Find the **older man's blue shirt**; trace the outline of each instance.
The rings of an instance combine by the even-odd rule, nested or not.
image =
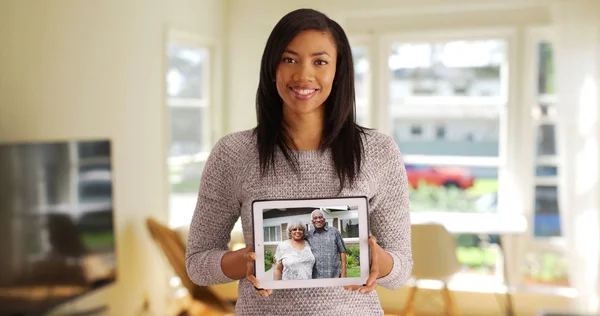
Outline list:
[[[346,253],[346,248],[339,230],[326,224],[323,230],[319,231],[313,230],[309,231],[307,235],[307,241],[309,242],[316,260],[313,270],[313,278],[339,278],[341,273],[340,264],[340,253]]]

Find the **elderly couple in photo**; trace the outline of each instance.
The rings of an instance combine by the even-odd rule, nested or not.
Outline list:
[[[311,214],[311,220],[314,230],[307,231],[306,225],[300,221],[293,221],[289,223],[287,229],[289,238],[278,245],[274,257],[274,263],[273,276],[274,280],[295,280],[325,278],[333,278],[346,277],[346,247],[339,231],[335,227],[329,226],[322,210],[316,209]]]

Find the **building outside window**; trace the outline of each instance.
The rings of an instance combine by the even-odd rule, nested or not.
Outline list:
[[[339,230],[343,238],[358,238],[359,236],[359,231],[358,218],[352,218],[350,219],[343,219],[339,220],[340,224],[339,226]]]
[[[444,139],[446,134],[446,130],[444,126],[440,126],[436,127],[436,139],[442,140]]]
[[[508,83],[504,74],[508,65],[507,44],[506,40],[489,38],[467,40],[458,39],[419,41],[397,39],[390,42],[388,60],[388,95],[391,132],[403,154],[410,186],[411,212],[468,212],[472,213],[497,212],[501,113],[506,104],[505,88]],[[457,254],[464,273],[487,275],[495,274],[499,255],[497,247],[487,247],[479,235],[456,235],[458,248]],[[497,242],[497,235],[484,242]]]

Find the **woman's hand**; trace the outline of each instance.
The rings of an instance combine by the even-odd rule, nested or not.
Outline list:
[[[256,288],[258,292],[261,296],[265,297],[269,296],[272,292],[272,290],[260,289],[260,285],[254,274],[254,270],[256,255],[252,250],[252,246],[248,245],[244,250],[244,258],[246,261],[247,270],[246,275],[246,279]]]
[[[344,289],[349,290],[357,290],[361,293],[368,293],[372,291],[376,288],[377,284],[377,280],[380,275],[380,265],[387,262],[380,262],[380,255],[387,255],[391,257],[385,250],[378,245],[374,236],[370,236],[368,241],[370,248],[370,256],[371,260],[370,265],[370,273],[365,285],[363,286],[358,285],[348,286],[344,286]]]

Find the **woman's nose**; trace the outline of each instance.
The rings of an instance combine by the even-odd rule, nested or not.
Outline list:
[[[309,65],[305,65],[301,64],[297,69],[297,70],[294,74],[293,80],[298,82],[307,81],[311,81],[314,79],[314,75],[312,67]]]

